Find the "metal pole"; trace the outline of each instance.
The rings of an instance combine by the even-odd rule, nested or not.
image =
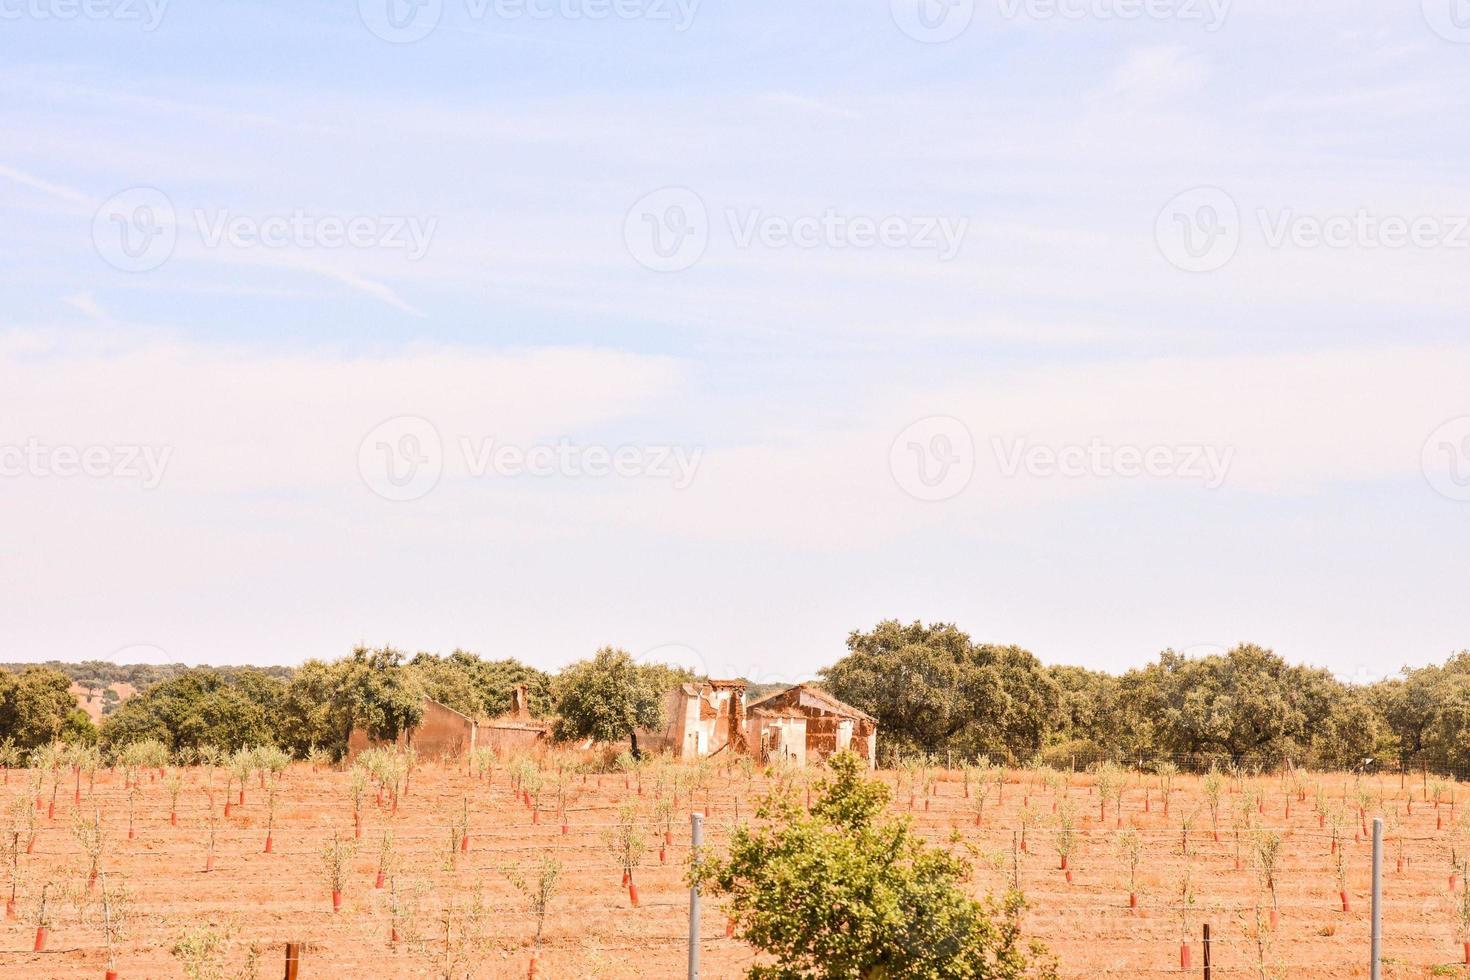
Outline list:
[[[1382,903],[1382,862],[1383,840],[1383,820],[1380,816],[1373,819],[1372,840],[1371,963],[1371,980],[1381,980]]]
[[[700,919],[700,897],[697,881],[691,885],[690,898],[688,965],[688,980],[698,980],[699,976]],[[703,815],[699,813],[691,813],[691,846],[693,859],[698,862],[702,841]]]

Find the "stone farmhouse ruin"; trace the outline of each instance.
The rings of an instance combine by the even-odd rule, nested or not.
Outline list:
[[[799,766],[820,761],[837,752],[850,749],[874,768],[876,758],[877,720],[814,686],[800,684],[747,705],[745,683],[734,679],[681,684],[666,694],[664,730],[638,732],[640,746],[684,759],[732,754],[749,755],[761,764],[784,761]],[[532,749],[550,740],[550,725],[531,716],[525,687],[515,689],[512,711],[494,718],[474,718],[426,697],[420,724],[398,735],[397,746],[413,748],[421,759],[452,757],[486,747],[500,754]],[[360,727],[352,732],[348,744],[349,759],[375,744]]]
[[[877,720],[814,686],[800,684],[746,705],[744,682],[732,680],[713,680],[703,683],[685,683],[670,691],[666,697],[666,724],[663,732],[639,732],[640,743],[685,760],[724,753],[749,754],[761,763],[785,760],[799,766],[822,760],[839,751],[852,750],[873,767],[876,759]]]
[[[550,739],[550,725],[532,717],[526,688],[518,685],[513,692],[511,711],[493,718],[473,718],[427,697],[423,698],[423,714],[419,725],[399,734],[396,743],[401,748],[412,747],[421,759],[434,759],[464,754],[479,748],[489,748],[503,754],[516,750],[529,749]],[[348,759],[375,744],[363,729],[355,728],[348,741]]]

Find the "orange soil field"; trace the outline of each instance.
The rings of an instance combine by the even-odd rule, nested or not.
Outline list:
[[[241,942],[260,945],[260,977],[281,976],[285,942],[303,943],[300,978],[444,976],[462,955],[456,976],[525,977],[532,921],[504,870],[554,853],[566,870],[550,911],[540,961],[540,977],[675,978],[685,976],[688,895],[681,876],[689,842],[688,799],[682,801],[666,863],[660,863],[656,838],[635,875],[641,903],[633,908],[603,835],[628,800],[652,810],[651,779],[641,796],[618,775],[577,777],[567,808],[567,832],[543,797],[539,822],[513,794],[503,765],[487,782],[434,762],[417,769],[396,814],[367,792],[360,843],[340,911],[334,913],[320,851],[331,835],[354,836],[347,774],[296,764],[286,774],[270,852],[264,853],[264,794],[253,777],[244,804],[219,824],[214,870],[206,872],[204,771],[188,769],[176,827],[171,825],[164,779],[145,775],[135,810],[136,839],[127,840],[127,798],[121,772],[100,772],[93,795],[82,782],[80,811],[100,810],[108,839],[101,865],[110,885],[125,884],[134,908],[116,959],[121,980],[185,975],[169,950],[184,927],[232,923]],[[1008,882],[1019,810],[1036,812],[1019,876],[1029,903],[1024,930],[1053,949],[1064,976],[1175,977],[1200,973],[1199,925],[1212,923],[1215,977],[1259,977],[1257,947],[1251,940],[1256,880],[1248,855],[1238,871],[1228,815],[1243,796],[1226,793],[1215,843],[1200,778],[1175,778],[1166,816],[1157,777],[1131,777],[1122,798],[1124,824],[1138,828],[1144,844],[1137,911],[1130,911],[1115,814],[1102,821],[1092,776],[1074,775],[1066,792],[1076,808],[1079,845],[1070,858],[1071,884],[1064,879],[1054,848],[1053,792],[1030,772],[1010,772],[998,799],[992,790],[979,828],[959,773],[948,772],[912,804],[907,786],[897,792],[894,808],[937,842],[957,831],[982,851],[973,888],[979,896]],[[1311,776],[1326,788],[1329,806],[1353,813],[1344,823],[1350,912],[1342,912],[1328,830],[1319,826],[1311,790],[1287,809],[1288,783],[1272,776],[1245,783],[1263,793],[1262,825],[1285,832],[1278,881],[1280,923],[1267,959],[1277,974],[1300,978],[1358,978],[1368,975],[1370,844],[1353,840],[1358,823],[1349,776]],[[1457,976],[1462,955],[1450,886],[1450,848],[1459,834],[1451,805],[1426,804],[1421,783],[1388,776],[1364,780],[1400,822],[1386,841],[1385,977]],[[86,857],[72,830],[74,781],[66,775],[52,820],[42,811],[34,853],[22,856],[18,920],[0,923],[0,977],[102,979],[106,967],[100,909],[86,894]],[[694,805],[709,810],[705,841],[718,847],[736,814],[748,818],[765,781],[716,768]],[[725,936],[724,915],[706,898],[702,927],[703,977],[738,977],[756,958],[750,947]],[[1181,924],[1172,890],[1182,864],[1180,816],[1195,813],[1190,839],[1197,906],[1190,928],[1194,970],[1180,970]],[[374,889],[378,840],[386,827],[394,833],[396,892],[410,911],[400,915],[401,942],[391,944],[388,889]],[[50,880],[48,950],[33,954],[35,897]],[[466,946],[463,914],[449,918],[453,942],[445,947],[445,905],[471,903],[478,895],[483,911]],[[467,796],[470,804],[469,851],[450,862],[452,824]],[[28,793],[25,772],[12,771],[0,791],[0,804]],[[244,946],[235,947],[228,976],[237,976]],[[216,798],[223,803],[224,773],[215,774]],[[1407,864],[1395,869],[1400,845]]]

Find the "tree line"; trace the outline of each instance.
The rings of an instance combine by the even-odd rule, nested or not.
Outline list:
[[[1368,685],[1345,684],[1325,669],[1290,664],[1270,649],[1246,642],[1220,654],[1194,658],[1166,649],[1153,662],[1119,675],[1072,666],[1047,666],[1021,647],[978,643],[954,624],[889,621],[847,638],[848,654],[822,672],[823,683],[836,696],[877,717],[881,742],[889,753],[995,759],[1018,765],[1039,757],[1050,765],[1111,760],[1180,758],[1201,768],[1233,762],[1330,768],[1425,765],[1443,771],[1470,772],[1470,651],[1453,655],[1442,665],[1403,670],[1399,676]]]
[[[917,754],[957,761],[983,756],[1017,765],[1039,758],[1051,765],[1170,757],[1203,766],[1229,762],[1333,768],[1424,765],[1453,773],[1470,769],[1470,650],[1370,685],[1345,684],[1325,669],[1290,664],[1270,649],[1246,642],[1220,654],[1193,658],[1167,649],[1153,662],[1118,675],[1072,666],[1046,665],[1020,646],[977,643],[955,624],[888,621],[848,635],[846,655],[820,672],[818,683],[838,698],[878,718],[880,757],[892,761]],[[302,757],[315,749],[340,757],[355,726],[386,740],[419,722],[425,695],[475,718],[509,712],[515,687],[527,688],[532,713],[553,723],[558,737],[618,741],[663,725],[663,693],[694,675],[678,668],[640,663],[624,651],[608,647],[554,675],[510,659],[489,660],[458,649],[447,656],[363,647],[336,661],[311,660],[296,668],[173,668],[94,726],[67,690],[71,677],[49,664],[0,670],[0,739],[25,748],[60,740],[116,746],[152,738],[175,750],[210,745],[225,749],[272,743]],[[91,676],[107,676],[95,665],[85,666]]]

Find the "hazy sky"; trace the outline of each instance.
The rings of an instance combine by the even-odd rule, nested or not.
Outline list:
[[[900,0],[879,2],[662,0],[0,1],[0,458],[0,660],[100,658],[275,663],[343,654],[358,642],[446,652],[456,646],[554,668],[608,643],[719,673],[794,680],[839,657],[847,632],[886,617],[955,620],[978,639],[1024,645],[1046,660],[1122,670],[1171,647],[1205,653],[1245,640],[1363,679],[1470,647],[1465,595],[1470,544],[1470,130],[1470,4],[1452,0]]]

